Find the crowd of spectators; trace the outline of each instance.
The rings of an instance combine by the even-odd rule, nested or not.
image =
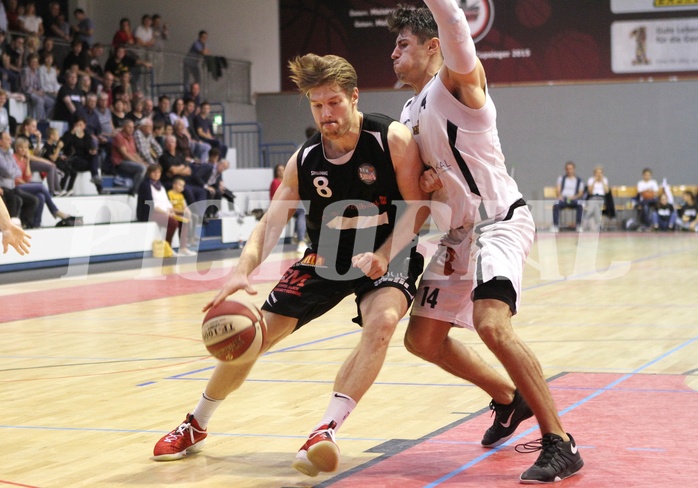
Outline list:
[[[9,135],[6,158],[0,146],[0,159],[9,163],[21,137],[24,166],[17,177],[15,169],[0,172],[2,200],[13,199],[8,206],[12,217],[19,218],[25,228],[38,227],[44,203],[59,219],[64,216],[53,203],[53,198],[74,194],[77,174],[88,171],[98,193],[103,193],[103,175],[115,175],[118,183],[134,196],[145,186],[146,175],[161,174],[164,191],[172,190],[172,181],[181,179],[185,184],[181,192],[188,205],[229,194],[220,179],[220,169],[224,166],[227,147],[216,138],[210,118],[210,104],[201,99],[199,77],[194,71],[193,65],[185,63],[190,82],[183,86],[181,97],[172,100],[166,95],[160,96],[155,103],[139,89],[139,77],[153,68],[153,64],[134,53],[134,47],[161,53],[168,36],[168,28],[159,15],[144,14],[134,30],[128,18],[121,18],[109,46],[95,40],[106,37],[95,32],[94,24],[81,8],[75,8],[71,23],[59,2],[50,2],[46,17],[39,17],[34,1],[4,0],[0,5],[0,132]],[[29,174],[32,179],[32,187],[44,187],[39,199],[32,199],[26,191],[14,191]],[[9,111],[10,99],[27,103],[27,118],[17,121]],[[208,53],[206,46],[207,33],[203,30],[192,47],[193,56]],[[204,205],[193,214],[192,221],[212,215]],[[160,165],[160,173],[153,171],[154,165]],[[52,122],[61,122],[59,131]]]
[[[651,168],[644,168],[640,179],[635,187],[634,196],[630,202],[634,215],[625,221],[625,228],[629,230],[646,231],[665,231],[682,230],[698,232],[698,207],[694,193],[691,189],[684,190],[676,203],[674,193],[665,178],[661,185],[654,179]],[[552,233],[560,232],[560,214],[563,209],[571,209],[575,211],[575,229],[578,233],[587,230],[597,231],[602,230],[603,215],[612,220],[616,217],[614,198],[608,180],[604,175],[603,166],[595,166],[593,175],[586,182],[576,174],[575,162],[568,161],[565,166],[565,174],[557,178],[556,189],[557,201],[553,206],[553,222]]]

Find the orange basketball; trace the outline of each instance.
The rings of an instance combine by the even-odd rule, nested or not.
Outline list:
[[[641,195],[643,200],[650,200],[655,198],[655,192],[652,190],[644,190]]]
[[[266,334],[266,328],[261,311],[254,305],[232,300],[226,300],[209,310],[204,318],[202,326],[202,335],[203,341],[209,353],[216,358],[225,362],[244,362],[251,361],[257,358],[262,348]]]

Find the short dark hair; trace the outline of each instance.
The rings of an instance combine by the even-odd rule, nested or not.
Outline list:
[[[420,43],[423,43],[430,39],[438,36],[438,28],[432,14],[426,7],[416,8],[410,5],[398,4],[396,9],[391,12],[387,18],[388,28],[391,33],[397,34],[407,29],[419,39]]]

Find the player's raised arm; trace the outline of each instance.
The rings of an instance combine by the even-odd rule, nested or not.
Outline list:
[[[255,227],[243,249],[237,265],[224,286],[214,299],[204,306],[203,312],[219,304],[229,296],[239,290],[243,289],[250,294],[257,294],[256,290],[252,287],[249,278],[250,274],[265,260],[277,244],[281,235],[299,203],[298,182],[296,163],[297,152],[290,159],[285,169],[284,177],[270,204],[269,209]]]
[[[461,102],[470,108],[479,109],[484,105],[485,98],[484,91],[486,79],[484,70],[477,56],[475,46],[467,20],[464,13],[455,0],[424,0],[433,15],[438,27],[440,47],[444,60],[444,68],[439,72],[444,83]]]

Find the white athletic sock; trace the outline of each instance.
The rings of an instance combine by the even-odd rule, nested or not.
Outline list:
[[[338,431],[341,426],[357,404],[353,399],[346,395],[338,392],[333,392],[331,398],[330,402],[321,422],[316,426],[314,430],[323,425],[329,424],[332,421],[336,422],[336,426],[334,430]]]
[[[206,429],[208,424],[214,413],[220,404],[222,400],[215,400],[208,397],[203,393],[196,407],[192,413],[197,421],[197,422],[202,429]]]

